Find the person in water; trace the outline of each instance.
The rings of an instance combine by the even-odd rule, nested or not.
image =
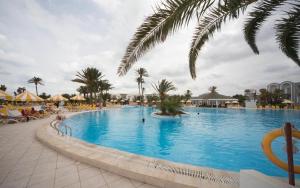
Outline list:
[[[145,122],[145,118],[142,118],[142,122],[144,123]]]

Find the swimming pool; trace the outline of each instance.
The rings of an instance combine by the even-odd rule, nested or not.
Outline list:
[[[146,156],[164,159],[176,162],[227,170],[238,171],[241,169],[254,169],[273,176],[287,176],[287,173],[274,165],[265,157],[261,148],[261,140],[266,133],[276,128],[281,127],[284,122],[289,121],[293,123],[296,127],[300,129],[300,111],[268,110],[232,109],[198,108],[184,108],[190,115],[179,118],[156,118],[151,115],[156,109],[149,107],[123,107],[125,108],[104,110],[95,112],[82,113],[71,117],[63,122],[72,127],[74,137],[95,144],[118,149],[124,151]],[[285,160],[285,155],[283,151],[284,143],[283,139],[278,139],[273,145],[276,154]],[[295,164],[300,164],[300,152],[294,155]],[[296,147],[300,148],[300,144],[298,142]],[[145,118],[145,123],[142,122],[142,118]]]

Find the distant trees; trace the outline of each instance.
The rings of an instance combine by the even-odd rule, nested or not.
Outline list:
[[[28,80],[28,83],[33,83],[35,86],[36,92],[37,97],[38,95],[38,90],[37,85],[44,85],[43,82],[43,80],[41,78],[37,77],[34,76],[34,77]]]
[[[71,98],[75,96],[77,95],[73,94],[63,93],[65,94],[62,94],[63,97],[68,99],[69,101],[70,99]]]
[[[232,96],[232,98],[238,99],[239,105],[240,103],[243,107],[245,105],[246,97],[246,96],[239,94],[235,94],[237,95]]]
[[[14,94],[15,96],[22,93],[26,91],[26,88],[24,87],[18,87],[16,91],[14,91]]]
[[[7,90],[7,87],[6,86],[1,84],[0,86],[0,90],[5,91]]]
[[[43,93],[38,96],[41,97],[43,99],[47,99],[51,97],[51,95],[49,94],[47,95],[44,91]]]
[[[148,103],[150,106],[154,104],[152,103],[156,103],[159,99],[158,95],[154,94],[150,95],[147,95],[146,98],[148,102]]]
[[[263,106],[270,104],[271,105],[277,105],[281,104],[286,97],[282,90],[278,89],[276,89],[272,92],[270,92],[265,89],[261,89],[259,90],[260,94],[258,96],[258,103]]]

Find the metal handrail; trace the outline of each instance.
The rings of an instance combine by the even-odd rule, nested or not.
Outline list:
[[[59,121],[55,120],[51,122],[50,125],[50,126],[56,130],[58,135],[62,134],[61,135],[61,136],[68,135],[68,132],[71,137],[72,135],[72,128],[70,126],[63,124],[59,123]],[[58,127],[59,124],[62,128],[63,126],[65,131],[64,132],[60,129]]]
[[[65,135],[68,135],[68,129],[69,131],[70,136],[72,136],[72,128],[70,126],[63,124],[60,125],[63,126],[65,129]]]

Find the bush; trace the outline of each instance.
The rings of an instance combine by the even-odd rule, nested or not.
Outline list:
[[[164,100],[159,106],[159,108],[161,111],[162,115],[175,115],[182,114],[182,105],[180,101],[180,98],[178,97],[172,96],[174,97],[169,97]]]

